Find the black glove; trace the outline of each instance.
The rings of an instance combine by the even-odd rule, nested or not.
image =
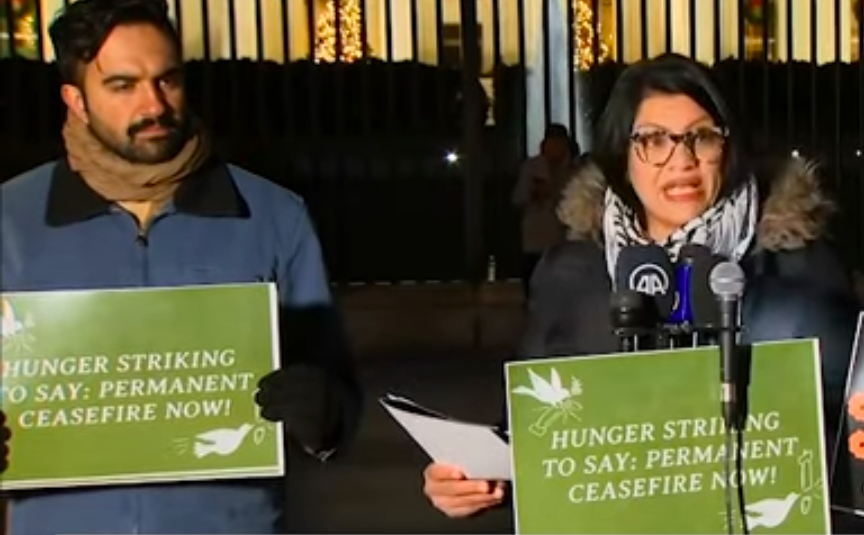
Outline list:
[[[335,395],[337,389],[332,386],[332,381],[324,369],[298,363],[268,374],[259,381],[255,401],[261,409],[261,416],[268,421],[283,423],[288,434],[307,449],[316,454],[334,446],[334,438],[338,434],[339,418],[338,399]]]
[[[11,430],[6,425],[6,419],[5,412],[0,411],[0,441],[2,441],[2,445],[0,445],[0,473],[3,473],[8,467],[8,459],[9,449],[8,442],[11,437]]]

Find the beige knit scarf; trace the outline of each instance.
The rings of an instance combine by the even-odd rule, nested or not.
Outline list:
[[[196,128],[180,152],[171,160],[157,164],[138,164],[129,162],[106,147],[74,113],[69,112],[63,129],[63,134],[68,161],[72,170],[78,173],[91,188],[110,202],[150,202],[161,203],[171,198],[183,179],[195,172],[208,160],[211,154],[210,140],[203,128]]]

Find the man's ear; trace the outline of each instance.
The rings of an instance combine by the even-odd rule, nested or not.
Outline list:
[[[71,112],[75,114],[77,118],[86,124],[89,122],[84,96],[80,88],[71,84],[63,84],[61,87],[61,98]]]

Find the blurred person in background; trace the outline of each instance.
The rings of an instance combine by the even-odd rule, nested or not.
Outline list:
[[[517,182],[512,192],[512,203],[519,212],[521,223],[521,236],[522,264],[521,275],[525,296],[529,293],[531,277],[536,266],[546,249],[563,241],[566,231],[556,214],[556,208],[561,196],[562,190],[569,180],[573,170],[574,160],[578,153],[578,146],[572,141],[567,128],[560,124],[554,123],[547,126],[544,137],[540,145],[540,153],[524,162],[521,168]]]

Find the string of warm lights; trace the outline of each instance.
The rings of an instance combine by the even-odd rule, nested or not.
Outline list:
[[[602,35],[599,19],[595,25],[594,14],[589,0],[575,0],[574,7],[576,16],[574,22],[574,32],[576,39],[574,50],[574,66],[579,70],[587,70],[597,63],[601,63],[610,57],[610,47]],[[594,46],[595,31],[601,36],[598,40],[596,54]]]
[[[363,58],[364,48],[362,36],[362,8],[359,0],[339,0],[339,23],[340,39],[337,40],[336,0],[328,0],[316,21],[316,37],[315,62],[337,62],[350,63]],[[576,37],[574,64],[579,70],[585,70],[608,59],[610,55],[610,47],[605,38],[598,39],[596,54],[594,47],[595,32],[601,33],[599,21],[595,22],[590,0],[575,0],[574,5],[576,16],[574,22],[574,33]],[[337,46],[340,50],[337,55]]]
[[[362,14],[359,0],[339,0],[339,39],[337,39],[337,21],[335,0],[329,0],[316,20],[316,34],[315,61],[332,63],[338,61],[346,63],[350,63],[362,58],[364,54],[364,48],[362,34]]]

